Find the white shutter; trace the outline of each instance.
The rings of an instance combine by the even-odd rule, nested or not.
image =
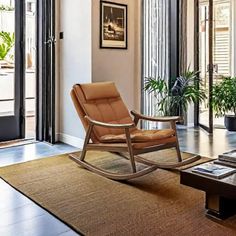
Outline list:
[[[226,28],[222,29],[218,29],[215,31],[214,44],[214,55],[213,53],[214,59],[214,64],[217,64],[218,66],[218,70],[217,74],[220,75],[229,76],[230,74],[230,64],[231,64],[230,60],[231,56],[230,43],[230,33],[229,28]]]

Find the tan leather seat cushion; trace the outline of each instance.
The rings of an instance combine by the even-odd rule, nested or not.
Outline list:
[[[142,149],[148,147],[149,147],[166,144],[175,143],[176,143],[176,136],[171,136],[171,137],[163,139],[161,139],[149,142],[142,142],[132,143],[133,149]]]
[[[131,132],[131,140],[133,143],[152,142],[159,140],[167,139],[171,137],[175,134],[175,131],[173,129],[153,130],[142,130],[138,129]],[[112,134],[105,135],[101,137],[100,136],[100,141],[104,143],[122,143],[126,142],[126,136],[123,132],[123,134],[116,135]]]

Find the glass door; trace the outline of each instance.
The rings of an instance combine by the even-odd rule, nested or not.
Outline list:
[[[201,83],[200,86],[206,91],[207,95],[207,99],[199,105],[199,125],[207,131],[207,132],[212,133],[213,131],[213,112],[211,106],[208,105],[211,101],[211,93],[213,81],[214,68],[213,59],[213,0],[199,0],[199,10],[198,8],[199,16],[199,36],[198,40],[199,46],[198,44],[199,50],[199,67]]]
[[[24,60],[25,55],[24,52],[24,6],[25,8],[24,1],[4,0],[0,0],[1,9],[0,10],[0,141],[13,140],[13,139],[24,138],[24,69],[25,65]]]
[[[36,8],[37,0],[25,0],[25,139],[35,138],[36,134],[36,96],[36,67],[37,69],[36,58],[37,53],[36,46],[36,27],[37,13]]]
[[[218,82],[222,79],[222,76],[230,76],[231,72],[231,19],[232,15],[231,12],[231,0],[199,0],[198,11],[199,26],[198,49],[199,49],[198,60],[201,81],[202,81],[201,85],[206,90],[207,98],[203,103],[199,104],[199,125],[210,133],[212,133],[214,128],[223,128],[224,126],[223,118],[216,118],[210,106],[212,85]]]
[[[231,25],[232,15],[231,10],[232,12],[232,0],[213,0],[213,17],[214,21],[213,28],[213,61],[214,65],[213,84],[222,81],[223,76],[227,77],[231,75],[231,68],[232,58],[231,53],[232,33],[231,35],[232,30]],[[225,128],[224,123],[224,117],[215,117],[215,115],[213,112],[213,124],[214,128]]]

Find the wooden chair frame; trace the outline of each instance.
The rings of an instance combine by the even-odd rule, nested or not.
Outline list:
[[[176,122],[179,121],[179,117],[151,117],[140,114],[132,110],[131,113],[134,117],[133,123],[127,124],[113,124],[96,121],[87,116],[83,117],[88,121],[88,127],[82,151],[80,155],[74,154],[69,155],[72,160],[89,170],[94,172],[105,177],[116,180],[126,180],[142,176],[151,172],[158,168],[171,169],[183,166],[189,164],[198,160],[201,158],[199,155],[194,156],[185,160],[182,160],[181,154],[179,146],[176,128]],[[175,131],[176,141],[171,143],[164,144],[138,149],[134,149],[130,135],[130,129],[135,128],[140,120],[145,120],[157,122],[168,122],[171,124],[171,128]],[[93,150],[113,152],[129,160],[131,165],[132,172],[127,174],[121,174],[109,172],[99,168],[85,161],[86,153],[89,150]],[[118,129],[122,129],[125,131],[126,139],[126,143],[90,143],[91,136],[94,126],[99,126],[109,128]],[[148,160],[138,155],[141,154],[162,150],[162,149],[175,148],[177,155],[177,162],[171,163],[157,163],[153,161]],[[147,167],[140,171],[137,171],[136,162],[138,162],[146,165]]]

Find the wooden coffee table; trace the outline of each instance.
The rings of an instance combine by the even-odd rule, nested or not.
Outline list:
[[[187,169],[180,172],[180,183],[200,190],[205,191],[206,195],[205,207],[207,211],[206,210],[206,215],[209,216],[221,219],[225,219],[235,214],[236,214],[236,173],[227,177],[221,179],[217,179],[202,175],[192,172],[192,167]]]

